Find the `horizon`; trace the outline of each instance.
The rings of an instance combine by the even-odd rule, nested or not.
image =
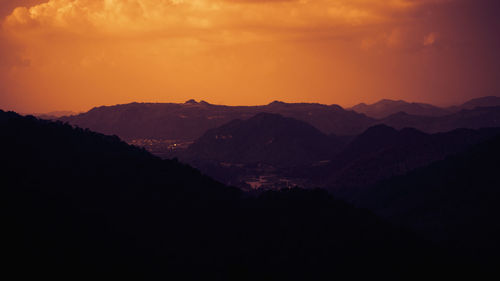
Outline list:
[[[95,108],[104,107],[109,107],[132,104],[136,103],[139,104],[184,104],[193,100],[197,103],[205,102],[211,105],[220,106],[235,106],[233,107],[246,106],[250,107],[265,106],[275,102],[282,102],[288,104],[318,104],[330,106],[339,106],[346,110],[352,110],[352,107],[362,104],[368,105],[372,105],[385,100],[394,101],[401,101],[409,103],[419,103],[431,105],[440,108],[445,108],[462,105],[464,103],[474,99],[490,97],[500,97],[500,95],[487,95],[473,98],[458,102],[454,102],[444,105],[428,103],[429,102],[413,101],[398,99],[394,99],[382,98],[373,102],[365,102],[361,101],[352,105],[347,106],[336,103],[329,104],[318,102],[291,101],[275,100],[262,104],[229,104],[213,103],[206,100],[188,99],[182,102],[170,101],[161,102],[139,101],[135,101],[123,103],[97,105],[84,110],[59,109],[42,112],[24,112],[6,108],[0,108],[5,111],[13,111],[23,115],[42,115],[54,113],[69,112],[76,114],[85,113]]]
[[[492,0],[428,0],[422,1],[398,0],[383,2],[372,0],[265,1],[201,0],[196,1],[170,0],[81,0],[0,0],[0,104],[2,108],[20,112],[85,111],[96,106],[140,102],[182,102],[189,99],[206,100],[213,104],[236,105],[263,105],[273,100],[334,104],[350,107],[362,102],[370,104],[384,98],[448,106],[478,97],[500,94],[500,59],[496,54],[500,46],[500,40],[497,33],[500,23],[496,14],[500,3]]]

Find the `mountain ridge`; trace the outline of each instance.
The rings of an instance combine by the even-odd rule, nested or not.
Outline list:
[[[375,103],[369,104],[361,103],[350,108],[348,108],[359,113],[363,113],[370,117],[377,119],[381,119],[389,116],[396,113],[401,112],[405,112],[409,114],[417,115],[430,116],[440,116],[449,114],[452,111],[429,104],[412,102],[408,102],[401,100],[397,100],[383,99]]]
[[[191,145],[183,154],[188,158],[194,158],[201,160],[249,164],[261,162],[269,164],[286,165],[294,165],[308,163],[328,159],[343,146],[342,141],[332,136],[328,136],[307,123],[296,119],[284,117],[278,114],[266,113],[260,113],[246,120],[237,119],[217,128],[208,131]]]
[[[267,192],[258,197],[246,196],[239,190],[225,186],[174,160],[162,160],[141,149],[128,145],[116,137],[104,135],[58,122],[53,122],[0,111],[0,151],[5,162],[9,164],[2,172],[3,183],[0,189],[0,214],[4,227],[2,256],[6,257],[5,270],[20,276],[77,276],[170,277],[181,276],[183,280],[213,279],[218,280],[254,280],[259,276],[265,276],[299,280],[310,277],[332,276],[340,271],[360,267],[376,269],[390,261],[393,266],[426,268],[432,270],[436,264],[448,264],[439,261],[440,253],[438,248],[429,255],[428,250],[434,248],[409,232],[386,223],[367,211],[354,208],[348,204],[333,198],[324,191],[292,189],[280,192]]]
[[[492,112],[496,109],[490,108],[490,112],[479,110],[483,107],[456,110],[446,109],[447,114],[416,115],[408,113],[401,113],[401,107],[397,112],[381,119],[376,119],[337,105],[325,105],[317,103],[289,103],[274,101],[266,105],[254,106],[237,106],[215,105],[207,102],[191,100],[185,103],[132,103],[123,105],[105,106],[96,107],[87,112],[73,116],[60,117],[58,120],[106,134],[117,135],[128,141],[135,139],[153,139],[193,141],[203,135],[207,130],[221,126],[235,119],[248,119],[257,114],[264,112],[277,114],[307,122],[326,134],[332,134],[340,136],[353,136],[361,133],[371,126],[382,123],[395,128],[414,127],[422,131],[431,133],[447,131],[462,127],[471,128],[498,125],[489,121],[497,119]],[[483,114],[483,117],[470,121],[474,114]],[[479,105],[487,100],[473,101],[474,105]],[[471,112],[468,116],[461,116],[464,110]],[[424,104],[411,103],[423,108]],[[436,109],[432,106],[431,111]]]
[[[500,246],[498,239],[500,228],[496,220],[500,210],[497,205],[500,195],[498,172],[500,168],[498,161],[500,154],[500,135],[472,146],[464,151],[449,156],[428,166],[422,167],[403,175],[382,181],[359,192],[353,192],[346,196],[359,207],[367,208],[395,223],[406,225],[441,244],[450,246],[461,252],[465,251],[472,256],[482,261],[486,261],[485,257],[493,258],[497,257]]]
[[[164,103],[131,103],[124,105],[106,106],[96,107],[85,113],[76,116],[59,118],[61,121],[106,134],[116,134],[124,139],[143,138],[172,139],[194,140],[200,136],[209,129],[218,127],[235,119],[247,119],[261,112],[273,113],[305,121],[327,134],[334,133],[340,135],[349,135],[359,133],[368,125],[375,122],[364,115],[342,109],[340,106],[332,106],[310,103],[273,103],[262,106],[230,106],[194,103],[186,104]]]

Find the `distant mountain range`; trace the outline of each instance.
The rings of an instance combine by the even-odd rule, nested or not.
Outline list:
[[[346,110],[336,105],[328,105],[305,103],[295,103],[291,104],[276,101],[264,106],[235,106],[213,105],[203,101],[199,102],[191,100],[183,104],[163,103],[135,103],[122,105],[97,107],[85,113],[58,118],[62,121],[102,133],[116,135],[126,140],[141,139],[161,139],[191,141],[199,138],[207,131],[218,127],[237,119],[246,120],[260,113],[272,113],[306,122],[313,126],[325,134],[333,134],[339,136],[354,136],[377,124],[384,124],[396,128],[412,127],[428,133],[443,132],[459,128],[477,128],[495,126],[499,124],[500,107],[494,107],[500,104],[500,98],[494,97],[486,97],[470,101],[460,106],[449,108],[441,108],[424,104],[385,100],[373,105],[359,105],[350,110]],[[364,113],[377,117],[368,117]],[[360,110],[360,114],[352,110]]]
[[[333,133],[340,135],[353,135],[361,132],[374,121],[362,114],[344,110],[339,106],[334,105],[308,104],[304,103],[290,104],[279,102],[274,102],[264,106],[232,106],[214,105],[202,102],[189,101],[183,104],[155,104],[137,103],[95,108],[86,113],[73,116],[60,118],[60,120],[84,128],[107,134],[115,134],[126,140],[142,138],[193,140],[203,135],[207,130],[215,128],[236,119],[247,119],[259,113],[273,113],[307,122],[327,134]]]
[[[440,107],[429,104],[421,103],[412,103],[401,100],[394,100],[384,99],[372,104],[368,105],[364,103],[359,104],[349,109],[376,119],[382,119],[394,114],[403,112],[409,115],[428,116],[435,116],[433,117],[448,115],[465,109],[470,110],[474,109],[477,107],[491,107],[500,106],[500,97],[491,96],[484,97],[473,99],[459,106],[445,107]]]
[[[500,106],[493,107],[476,107],[473,109],[464,109],[452,114],[441,116],[430,116],[412,115],[402,112],[394,114],[386,118],[380,120],[379,123],[398,129],[407,128],[413,128],[430,133],[444,132],[460,128],[465,128],[476,129],[490,127],[500,127]]]
[[[439,107],[428,104],[422,103],[411,103],[401,100],[392,100],[384,99],[376,103],[368,105],[364,103],[359,104],[351,108],[350,109],[356,112],[361,113],[373,118],[379,119],[384,118],[391,115],[396,113],[403,112],[414,115],[433,116],[440,116],[445,115],[451,113],[450,111]]]
[[[69,116],[78,115],[79,113],[71,111],[54,111],[50,112],[42,113],[22,114],[25,115],[32,115],[42,119],[46,119],[50,120],[55,119],[62,117]]]
[[[466,102],[463,104],[459,106],[454,106],[447,108],[452,111],[457,111],[466,109],[470,110],[475,108],[478,107],[493,107],[500,106],[500,97],[496,96],[486,96],[484,97],[476,98]]]

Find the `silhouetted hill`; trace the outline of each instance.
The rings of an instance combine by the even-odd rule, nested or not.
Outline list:
[[[300,165],[329,159],[342,148],[343,142],[336,137],[326,135],[305,122],[268,113],[261,113],[247,120],[234,120],[220,127],[210,130],[192,144],[183,154],[186,159],[193,159],[246,164],[262,162],[281,166]]]
[[[332,159],[331,164],[323,167],[316,167],[314,171],[308,170],[304,171],[304,176],[317,177],[319,183],[340,196],[344,196],[343,192],[349,194],[360,192],[368,185],[373,184],[380,180],[387,179],[398,175],[402,175],[417,168],[425,166],[435,161],[441,160],[450,155],[464,151],[471,146],[500,135],[500,128],[489,128],[477,130],[465,129],[459,129],[444,133],[428,134],[409,128],[398,130],[382,125],[378,125],[371,128],[357,137],[341,152]]]
[[[115,278],[148,277],[170,277],[174,274],[179,274],[176,280],[189,279],[272,280],[283,279],[328,278],[338,275],[340,270],[347,270],[359,267],[391,273],[398,270],[416,268],[420,271],[437,261],[441,265],[452,261],[442,259],[439,252],[433,251],[406,232],[383,222],[367,211],[355,209],[319,190],[308,191],[295,189],[279,192],[267,192],[258,197],[246,196],[239,190],[222,185],[202,175],[196,170],[172,160],[161,160],[140,149],[128,145],[118,139],[62,124],[0,111],[0,152],[4,163],[0,199],[0,214],[2,222],[2,251],[4,274],[14,273],[20,278],[25,276],[78,278],[104,276]]]
[[[336,105],[326,105],[311,103],[286,103],[277,101],[261,106],[233,106],[215,105],[202,101],[190,100],[183,104],[166,103],[134,103],[121,105],[97,107],[87,112],[73,116],[62,116],[59,120],[98,132],[118,136],[126,140],[139,139],[154,139],[192,141],[200,137],[210,129],[216,128],[236,119],[246,120],[259,113],[272,113],[307,122],[325,134],[333,134],[339,136],[347,136],[358,135],[370,127],[377,124],[384,124],[399,129],[407,127],[413,127],[429,133],[450,131],[459,128],[478,128],[488,126],[498,126],[498,109],[491,108],[487,110],[478,108],[453,113],[453,109],[441,109],[437,107],[425,104],[396,101],[384,100],[374,105],[367,106],[359,105],[357,109],[370,115],[366,108],[374,108],[373,112],[384,112],[382,113],[373,113],[377,116],[392,114],[379,121],[354,111],[346,110]],[[463,108],[485,103],[496,104],[491,99],[484,98],[466,103]]]
[[[278,114],[307,122],[323,132],[328,134],[333,133],[340,135],[351,135],[360,133],[375,121],[363,115],[351,111],[347,111],[338,106],[333,105],[309,104],[303,103],[291,104],[280,102],[276,102],[263,106],[231,106],[213,105],[206,102],[198,102],[191,100],[183,104],[163,103],[135,103],[122,105],[97,107],[85,113],[74,116],[61,118],[62,121],[84,128],[107,134],[115,134],[125,139],[137,139],[143,138],[193,140],[198,138],[208,130],[218,127],[235,119],[247,119],[259,113],[265,112]]]
[[[79,113],[71,111],[51,111],[53,112],[39,113],[32,113],[28,114],[24,113],[20,115],[22,115],[29,116],[27,115],[32,115],[38,118],[42,119],[53,120],[63,117],[67,116],[71,116],[79,114]]]
[[[464,110],[472,110],[478,107],[495,107],[500,106],[500,97],[492,96],[483,97],[472,99],[460,105],[445,108],[423,103],[408,102],[401,100],[395,100],[383,99],[373,104],[369,104],[361,103],[350,108],[350,110],[354,110],[355,112],[362,113],[370,117],[378,119],[383,119],[393,115],[404,118],[404,114],[411,115],[433,117],[438,117],[452,114]],[[411,127],[411,124],[407,124],[407,127]],[[391,126],[392,124],[384,123]],[[404,119],[399,122],[404,122]]]
[[[421,103],[411,103],[401,100],[393,100],[383,99],[376,103],[368,105],[364,103],[359,104],[351,108],[354,112],[362,113],[372,118],[381,119],[397,113],[402,112],[413,115],[428,116],[440,116],[449,114],[451,111],[438,107],[429,104]]]
[[[448,108],[448,110],[454,111],[458,111],[462,110],[467,109],[467,110],[474,109],[477,107],[495,107],[500,106],[500,97],[494,96],[484,96],[486,97],[482,97],[470,100],[461,105]]]
[[[437,117],[412,115],[405,113],[400,113],[394,114],[386,118],[380,120],[380,123],[387,125],[394,128],[399,129],[410,127],[429,133],[433,133],[450,131],[459,128],[463,128],[476,129],[490,127],[500,127],[500,107],[477,107],[470,110],[464,110],[451,114]]]
[[[464,253],[481,258],[490,257],[492,262],[497,262],[500,248],[500,224],[497,219],[500,214],[500,174],[500,136],[496,138],[474,146],[466,151],[414,171],[406,175],[382,182],[370,188],[365,188],[362,192],[348,195],[357,205],[368,208],[396,223],[406,225],[433,239],[442,245],[453,247]]]

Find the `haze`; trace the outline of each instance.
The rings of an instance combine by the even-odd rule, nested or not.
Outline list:
[[[22,1],[0,0],[1,29],[0,34],[0,104],[2,108],[25,112],[44,112],[62,109],[80,111],[99,105],[132,102],[181,102],[191,98],[208,100],[212,103],[236,105],[264,104],[273,100],[331,103],[349,106],[359,102],[373,102],[382,98],[402,99],[448,105],[479,96],[498,94],[500,89],[500,38],[499,3],[494,0],[296,0],[79,0]]]

